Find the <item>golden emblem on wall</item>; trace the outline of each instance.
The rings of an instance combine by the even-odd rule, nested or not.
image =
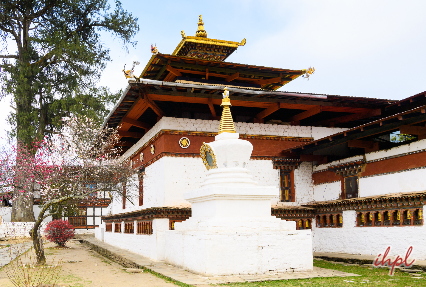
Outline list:
[[[179,141],[179,143],[180,147],[185,149],[189,147],[190,145],[190,140],[186,137],[182,137]]]
[[[200,154],[204,164],[207,170],[217,168],[216,158],[214,153],[210,146],[208,144],[204,143],[203,144],[200,149]]]
[[[143,160],[144,156],[142,152],[140,153],[140,157],[139,157],[141,162],[143,162]]]
[[[155,149],[154,145],[151,145],[150,150],[152,155],[153,154],[155,153]]]

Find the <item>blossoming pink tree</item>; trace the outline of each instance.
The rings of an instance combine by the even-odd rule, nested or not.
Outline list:
[[[109,128],[99,129],[90,118],[73,118],[65,119],[64,127],[57,135],[50,140],[34,144],[36,152],[30,148],[21,149],[17,153],[15,162],[10,155],[3,156],[0,179],[3,187],[10,186],[20,191],[26,198],[33,199],[35,193],[38,192],[42,203],[40,213],[36,220],[31,234],[37,257],[37,264],[45,264],[45,259],[43,247],[41,243],[39,229],[44,219],[57,213],[63,205],[76,200],[87,199],[90,195],[105,191],[122,196],[122,186],[134,173],[128,162],[120,161],[119,154],[120,150],[114,146],[118,140],[118,134],[116,130]],[[19,172],[15,171],[16,161],[20,161],[20,167]]]

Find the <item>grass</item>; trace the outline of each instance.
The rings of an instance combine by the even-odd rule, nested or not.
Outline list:
[[[385,268],[377,268],[365,266],[344,266],[346,265],[320,260],[314,260],[314,266],[324,268],[337,270],[360,275],[361,276],[347,277],[315,278],[310,279],[288,280],[273,281],[253,282],[228,284],[225,286],[242,286],[246,287],[263,286],[390,286],[426,286],[426,276],[420,272],[416,277],[422,277],[422,279],[415,279],[411,274],[396,270],[393,276],[389,276],[389,269]]]

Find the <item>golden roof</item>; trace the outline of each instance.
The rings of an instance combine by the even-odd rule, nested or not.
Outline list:
[[[204,28],[204,23],[200,14],[198,25],[198,29],[195,36],[186,36],[185,32],[182,30],[181,34],[183,38],[174,51],[172,55],[179,56],[183,56],[208,60],[223,61],[231,54],[240,46],[244,46],[246,42],[246,39],[244,39],[240,42],[229,41],[214,39],[207,38],[207,33]]]

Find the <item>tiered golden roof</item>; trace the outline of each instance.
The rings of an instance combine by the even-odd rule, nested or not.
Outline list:
[[[231,102],[230,104],[229,92],[226,87],[225,87],[223,95],[224,97],[222,101],[221,105],[223,108],[221,119],[220,118],[219,134],[226,132],[231,133],[236,133],[231,112],[230,110]]]

